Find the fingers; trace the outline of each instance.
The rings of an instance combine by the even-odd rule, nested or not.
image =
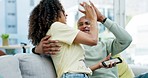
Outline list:
[[[85,10],[78,9],[81,13],[86,14]],[[84,4],[82,3],[78,4],[84,8]]]
[[[93,3],[90,1],[89,1],[91,6],[95,7]]]
[[[53,47],[55,48],[50,48],[46,49],[48,48],[43,49],[45,54],[55,55],[56,54],[60,51],[60,47],[55,47],[57,48]]]
[[[42,44],[44,54],[48,54],[53,55],[57,54],[60,50],[60,47],[62,46],[60,46],[58,41],[56,40],[50,40],[46,41],[43,41],[43,46]]]
[[[60,47],[52,47],[54,48],[50,47],[44,47],[43,50],[45,52],[49,51],[47,52],[54,51],[59,51],[60,49]]]
[[[81,13],[86,14],[86,11],[84,11],[80,9],[78,9]]]
[[[79,11],[84,14],[85,14],[86,18],[90,20],[91,21],[96,21],[97,20],[97,16],[95,10],[92,6],[85,2],[81,3],[80,2],[80,6],[81,6],[86,10],[84,11],[85,10],[80,10],[79,8]]]
[[[86,11],[79,9],[80,13],[81,12],[85,14],[87,14],[85,13],[89,11],[91,7],[88,3],[84,2],[79,4],[81,5],[79,6],[82,6],[85,10]]]
[[[114,67],[115,67],[117,63],[116,62],[111,65]]]
[[[108,68],[112,68],[113,64],[112,66],[113,62],[109,62],[111,63],[108,65]]]
[[[52,36],[46,35],[45,37],[40,40],[43,41],[47,40]]]
[[[91,1],[89,1],[91,6],[93,7],[96,12],[97,10],[97,9]]]
[[[47,48],[56,47],[60,47],[59,42],[56,40],[52,41],[54,40],[47,40],[49,41],[45,41],[41,42],[43,43],[43,49],[44,47]]]
[[[116,66],[116,62],[110,62],[110,64],[105,68],[111,68]]]
[[[115,66],[116,66],[116,62],[110,60],[111,56],[111,52],[107,57],[102,60],[102,62],[106,61],[106,65],[103,66],[102,64],[102,66],[106,68],[111,68]],[[108,62],[110,63],[107,63]]]
[[[50,52],[45,52],[45,54],[46,54],[49,55],[47,54],[54,55],[55,55],[59,52],[55,51],[48,51]]]
[[[109,60],[111,57],[111,52],[107,57],[102,60],[102,62],[105,61]]]
[[[56,40],[48,40],[48,43],[58,43],[60,41]]]
[[[85,2],[84,1],[83,6],[85,10],[86,11],[90,11],[88,10],[92,7],[90,5]]]
[[[60,49],[60,45],[58,43],[60,42],[56,40],[52,40],[48,39],[52,36],[47,35],[46,36],[42,38],[40,42],[36,47],[35,51],[39,53],[47,54],[51,54],[52,55],[57,54],[57,51],[58,53]]]
[[[108,55],[106,60],[109,60],[111,57],[111,53],[108,54],[110,55]]]
[[[90,1],[89,1],[91,6],[96,10],[96,8],[94,4]]]

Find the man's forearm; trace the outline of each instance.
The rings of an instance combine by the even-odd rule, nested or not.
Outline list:
[[[128,32],[120,26],[119,26],[115,23],[112,21],[108,19],[107,19],[104,24],[104,26],[108,28],[114,35],[116,38],[116,39],[121,40],[128,41],[132,41],[132,38]]]

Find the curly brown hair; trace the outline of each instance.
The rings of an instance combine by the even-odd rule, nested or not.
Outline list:
[[[64,14],[64,10],[63,7],[60,2],[59,0],[41,0],[39,4],[35,7],[31,13],[29,20],[29,33],[28,38],[32,43],[34,45],[38,45],[41,39],[45,36],[47,32],[50,28],[51,24],[58,20],[58,18],[62,17],[61,16],[60,13],[63,12]]]

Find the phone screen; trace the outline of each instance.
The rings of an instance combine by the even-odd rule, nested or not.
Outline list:
[[[102,62],[103,66],[106,67],[110,64],[110,62],[118,64],[118,63],[122,63],[122,62],[121,58],[117,57],[118,58],[114,58],[107,61]]]

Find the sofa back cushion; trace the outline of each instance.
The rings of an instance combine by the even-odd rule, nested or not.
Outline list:
[[[29,54],[25,53],[23,54],[18,54],[14,55],[19,59],[21,74],[22,72],[22,77],[25,78],[56,78],[56,76],[55,72],[54,67],[50,58],[45,56],[42,56],[34,54]]]
[[[22,78],[21,73],[19,67],[19,62],[17,58],[16,58],[12,55],[3,55],[5,56],[0,56],[0,77],[3,78]]]

